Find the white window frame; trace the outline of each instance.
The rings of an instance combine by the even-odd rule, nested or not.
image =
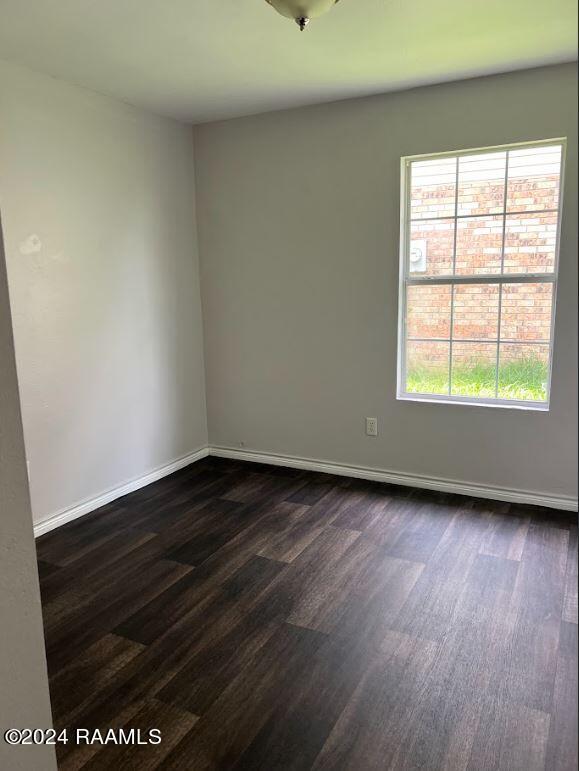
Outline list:
[[[482,406],[528,410],[549,411],[550,404],[557,289],[558,281],[564,182],[567,138],[555,138],[545,140],[522,142],[479,148],[406,156],[401,158],[401,205],[399,303],[397,367],[397,399],[405,401]],[[554,271],[550,273],[525,273],[437,276],[410,276],[409,271],[409,259],[411,216],[410,212],[411,198],[410,170],[412,162],[433,160],[449,157],[461,157],[466,155],[507,152],[505,175],[505,193],[503,211],[489,216],[503,216],[503,228],[501,260],[504,260],[507,207],[506,193],[508,176],[508,151],[550,145],[561,145],[561,161],[557,210],[536,210],[542,212],[557,212],[558,217],[556,237]],[[440,285],[490,284],[535,283],[541,282],[553,284],[550,339],[548,343],[540,343],[549,347],[547,401],[511,400],[495,397],[476,397],[452,395],[452,352],[453,330],[451,305],[449,368],[449,394],[443,394],[406,392],[406,343],[407,311],[406,307],[407,287],[413,285],[431,286]],[[457,215],[458,183],[456,189],[454,214],[443,218],[455,220],[455,232],[453,262],[456,258],[456,223],[464,217]],[[499,376],[499,354],[500,346],[497,342],[497,385]],[[499,323],[498,338],[500,342],[500,321],[501,307],[499,298]],[[511,212],[511,214],[524,214],[533,212]],[[487,340],[474,341],[470,342],[495,342]]]

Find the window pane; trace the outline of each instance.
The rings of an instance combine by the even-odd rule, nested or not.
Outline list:
[[[406,373],[406,392],[411,393],[438,394],[449,394],[449,363],[450,343],[442,342],[416,342],[408,341],[407,346]]]
[[[552,340],[553,317],[563,144],[483,150],[459,155],[413,159],[406,165],[408,198],[403,202],[408,240],[404,257],[403,286],[405,293],[403,305],[405,349],[401,351],[405,393],[457,397],[468,400],[493,399],[546,402]]]
[[[499,284],[486,284],[476,285],[455,285],[453,302],[454,310],[453,338],[457,339],[496,340],[498,336],[499,298]]]
[[[407,291],[407,335],[411,338],[450,338],[450,323],[452,287],[448,285],[444,286],[408,286]]]
[[[547,396],[549,361],[549,345],[525,345],[501,343],[499,355],[499,382],[498,397],[504,399],[539,401],[546,401]]]
[[[506,151],[501,152],[468,155],[459,158],[458,215],[465,215],[501,213],[504,208],[504,197],[506,166]]]
[[[411,217],[419,219],[431,217],[444,217],[453,216],[455,212],[456,178],[457,157],[452,158],[443,158],[426,161],[416,161],[411,164]]]
[[[494,398],[496,393],[497,344],[487,343],[460,343],[454,342],[452,349],[451,395],[469,396],[480,398]]]
[[[558,215],[554,213],[540,214],[508,215],[506,219],[504,273],[527,273],[554,272],[555,266]]]
[[[501,266],[503,231],[503,216],[494,217],[470,218],[458,221],[457,229],[456,274],[485,274],[499,273]]]
[[[408,274],[429,276],[436,275],[451,275],[453,270],[454,234],[455,227],[454,220],[436,220],[432,221],[418,221],[411,224]]]
[[[504,284],[501,305],[501,340],[536,341],[549,341],[551,332],[552,299],[553,295],[553,283],[524,283],[520,284]]]
[[[535,147],[509,151],[509,164],[507,202],[507,211],[529,211],[547,209],[557,209],[559,200],[559,182],[562,154],[562,149],[560,145],[551,146]]]

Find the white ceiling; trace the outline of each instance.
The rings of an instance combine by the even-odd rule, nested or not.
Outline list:
[[[197,122],[386,91],[405,87],[576,59],[577,42],[576,0],[343,0],[325,16],[312,22],[302,34],[292,22],[280,16],[262,0],[0,0],[0,56],[166,115]]]

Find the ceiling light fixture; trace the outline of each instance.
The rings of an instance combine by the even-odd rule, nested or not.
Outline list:
[[[280,13],[285,17],[294,19],[302,32],[311,19],[320,16],[330,10],[339,0],[265,0]]]

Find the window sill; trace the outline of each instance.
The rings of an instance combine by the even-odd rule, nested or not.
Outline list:
[[[504,400],[492,400],[452,397],[423,394],[397,394],[397,401],[415,402],[433,404],[458,405],[472,407],[486,407],[502,409],[510,409],[537,412],[549,412],[551,405],[547,402],[543,403],[535,402],[527,402]]]

